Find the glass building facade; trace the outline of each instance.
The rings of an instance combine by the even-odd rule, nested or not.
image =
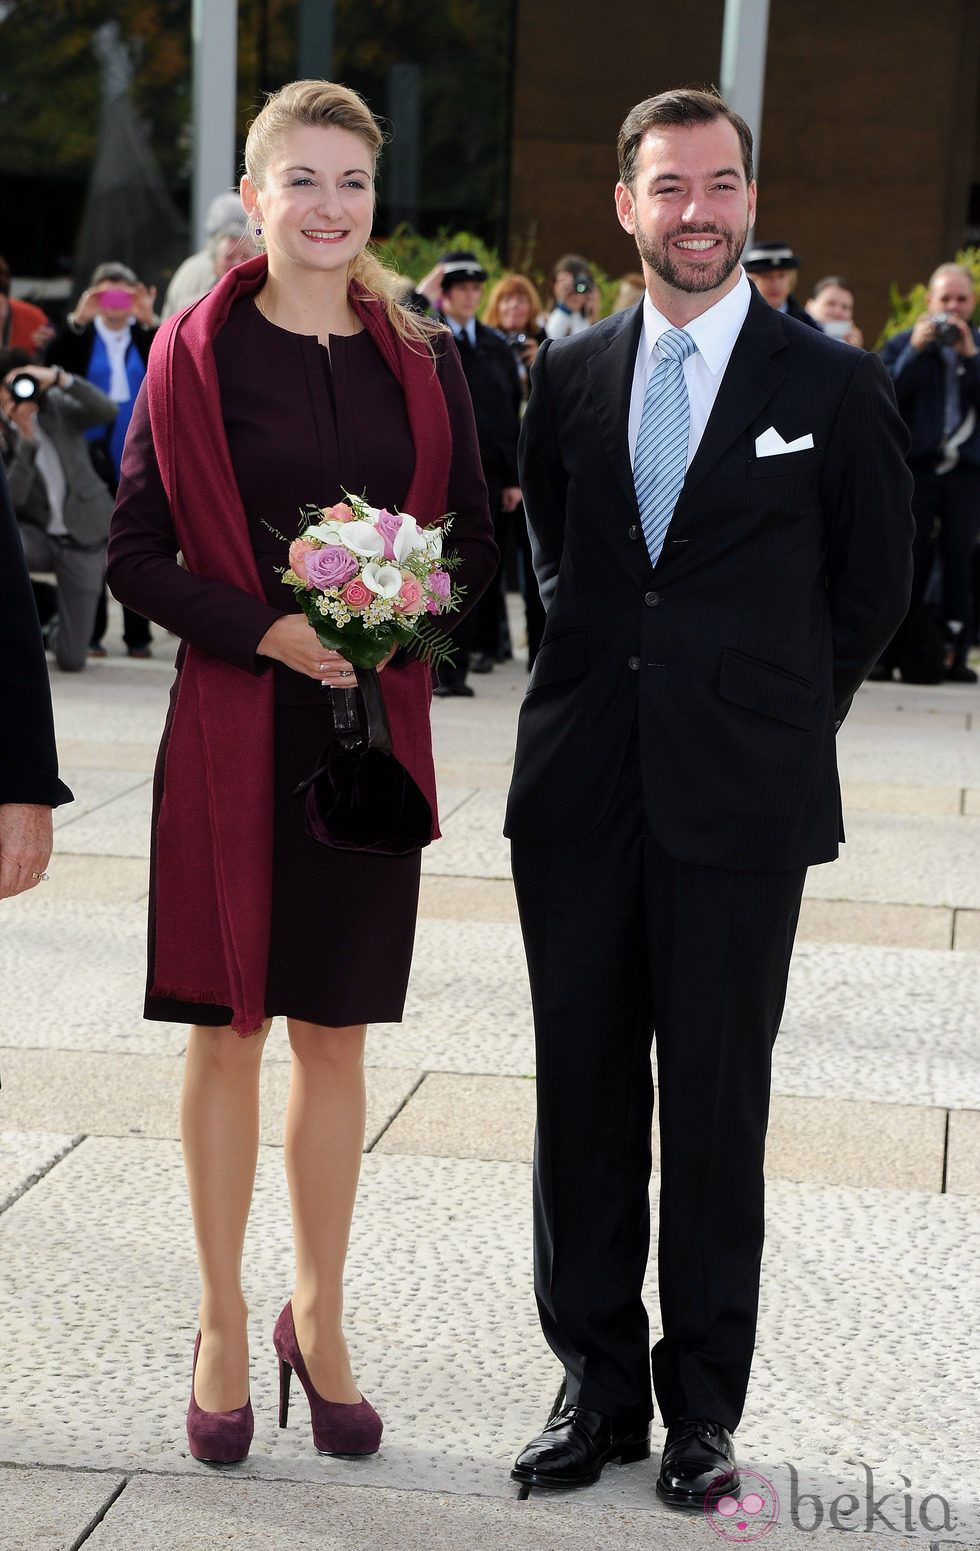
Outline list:
[[[191,97],[192,33],[191,0],[73,0],[0,0],[0,249],[15,276],[61,281],[60,289],[75,295],[94,264],[110,258],[128,263],[148,282],[163,288],[172,270],[194,246],[189,213],[193,144]],[[462,229],[503,247],[506,237],[515,0],[263,0],[238,0],[237,125],[238,170],[246,126],[267,92],[300,75],[329,76],[360,90],[391,135],[381,168],[376,233],[383,238],[403,223],[425,235]]]

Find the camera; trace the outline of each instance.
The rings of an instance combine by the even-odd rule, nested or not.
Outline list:
[[[942,313],[934,315],[935,330],[933,338],[938,347],[954,346],[960,341],[960,330],[955,321],[951,320],[949,314]]]
[[[20,372],[13,376],[6,385],[13,398],[19,403],[23,403],[39,399],[43,390],[37,379],[31,374],[27,372]]]
[[[507,342],[515,353],[521,357],[528,340],[528,335],[524,332],[509,332],[506,337]]]
[[[575,278],[573,284],[574,292],[580,295],[585,295],[594,289],[594,283],[590,277],[582,275]]]

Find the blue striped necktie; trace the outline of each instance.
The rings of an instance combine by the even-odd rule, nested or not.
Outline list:
[[[689,399],[683,371],[683,361],[698,349],[694,341],[684,330],[669,328],[656,341],[661,359],[649,374],[635,450],[633,475],[643,531],[651,561],[655,565],[660,553],[686,473],[690,420]]]

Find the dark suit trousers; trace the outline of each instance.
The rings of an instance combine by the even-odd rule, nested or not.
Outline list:
[[[650,1042],[656,1038],[661,1146],[661,1184],[658,1258],[662,1335],[652,1350],[656,1402],[666,1425],[683,1416],[708,1417],[732,1429],[741,1416],[754,1347],[764,1223],[764,1150],[769,1104],[771,1051],[781,1015],[805,872],[747,873],[693,866],[670,858],[644,830],[636,749],[632,748],[606,816],[586,838],[559,844],[513,841],[513,868],[528,961],[536,1030],[538,1111],[535,1156],[535,1286],[544,1334],[566,1370],[569,1401],[614,1416],[651,1416],[649,1323],[641,1294],[649,1250],[649,1184],[654,1093]]]
[[[973,552],[980,529],[980,469],[960,464],[944,475],[938,475],[930,464],[914,462],[910,464],[915,480],[912,506],[916,527],[913,550],[914,572],[912,591],[912,605],[921,601],[928,581],[934,554],[934,543],[938,543],[942,566],[942,613],[945,621],[958,620],[963,626],[957,638],[953,661],[964,665],[974,634],[972,587]]]

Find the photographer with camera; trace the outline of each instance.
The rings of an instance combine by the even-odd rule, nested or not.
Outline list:
[[[114,401],[94,385],[57,367],[33,365],[27,350],[0,350],[0,448],[29,569],[54,572],[58,589],[58,613],[48,641],[61,670],[75,672],[84,668],[96,610],[104,580],[107,536],[114,499],[92,465],[84,433],[90,427],[111,424],[117,411]]]
[[[970,323],[977,299],[972,275],[958,264],[944,262],[930,278],[925,312],[912,327],[887,340],[880,354],[893,382],[899,407],[910,433],[909,466],[914,478],[913,510],[916,522],[913,587],[908,617],[871,676],[890,678],[911,638],[920,634],[925,594],[937,545],[942,565],[941,615],[949,640],[944,676],[953,682],[976,683],[977,675],[966,660],[973,633],[971,573],[973,552],[980,529],[980,334]]]
[[[577,254],[565,254],[554,265],[552,287],[555,305],[545,322],[545,332],[548,338],[557,339],[576,334],[598,321],[601,309],[601,297],[587,260]]]

